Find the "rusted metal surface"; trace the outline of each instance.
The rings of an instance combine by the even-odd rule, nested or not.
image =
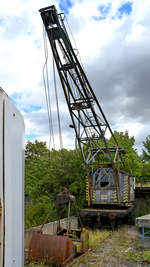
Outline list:
[[[80,215],[83,220],[84,224],[92,228],[99,228],[107,225],[107,227],[114,227],[114,225],[118,225],[124,221],[125,219],[125,221],[129,219],[133,210],[135,206],[133,205],[129,206],[120,208],[118,209],[113,209],[111,206],[106,208],[102,207],[98,209],[94,208],[87,208],[80,211]]]
[[[75,247],[73,244],[71,239],[67,236],[63,236],[51,235],[39,233],[38,232],[33,235],[33,236],[30,243],[29,252],[29,259],[32,260],[41,261],[46,263],[55,264],[58,266],[62,266],[64,265],[75,256]]]
[[[88,248],[89,236],[87,232],[80,229],[71,229],[70,212],[71,204],[74,200],[74,196],[70,195],[69,191],[65,188],[62,192],[57,195],[54,204],[56,201],[59,206],[58,208],[59,218],[55,234],[43,234],[43,228],[45,223],[50,215],[51,211],[50,211],[39,230],[39,231],[33,234],[29,247],[29,260],[33,260],[47,263],[54,264],[57,266],[62,266],[64,265],[73,258],[79,253],[84,253]],[[61,227],[60,222],[61,212],[63,204],[68,204],[68,212],[67,225],[67,229]],[[50,208],[52,209],[54,205]],[[82,222],[79,223],[82,225]],[[76,208],[75,204],[74,204],[75,208]]]
[[[110,212],[108,216],[109,216],[109,219],[113,220],[117,217],[116,216],[114,213]]]
[[[116,205],[116,210],[115,208],[110,206],[109,208],[109,206],[106,208],[103,207],[99,208],[87,208],[80,210],[80,214],[81,218],[83,218],[88,216],[95,217],[93,216],[98,216],[100,212],[101,217],[102,216],[109,216],[110,213],[112,213],[116,216],[126,215],[134,209],[133,205],[124,207],[121,209],[121,206],[118,210]]]
[[[86,228],[83,232],[81,229],[71,230],[70,231],[68,235],[67,230],[62,228],[61,231],[56,234],[52,235],[48,234],[44,234],[41,232],[35,232],[31,240],[29,248],[29,260],[33,260],[47,263],[54,264],[57,266],[63,266],[76,256],[76,255],[84,253],[89,249],[89,232],[86,231]]]

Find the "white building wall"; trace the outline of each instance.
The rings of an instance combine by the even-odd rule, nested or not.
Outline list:
[[[3,107],[4,97],[3,90],[2,92],[0,88],[0,245],[0,267],[3,267],[3,248],[4,244],[3,240],[4,236],[4,223],[3,219],[4,219],[3,215],[4,215],[3,196],[3,162],[4,164],[3,157]]]
[[[3,108],[4,114],[3,118],[4,122],[4,127],[3,131],[4,135],[4,150],[3,159],[4,157],[3,168],[4,198],[4,248],[4,267],[23,267],[24,265],[24,215],[24,123],[21,115],[12,102],[5,94],[4,102],[3,100],[4,110]]]

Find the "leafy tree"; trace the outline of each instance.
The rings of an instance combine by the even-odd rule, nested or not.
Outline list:
[[[143,142],[144,148],[142,152],[142,154],[141,159],[143,160],[142,171],[142,176],[146,176],[141,179],[145,180],[147,175],[148,176],[150,176],[150,135],[149,135],[145,138],[147,139]]]
[[[47,214],[49,209],[52,204],[53,200],[51,195],[46,194],[46,192],[41,186],[43,178],[47,175],[48,171],[49,157],[49,151],[46,146],[46,142],[38,142],[37,140],[33,143],[29,141],[28,141],[26,146],[25,153],[25,197],[26,201],[25,214],[25,225],[26,227],[30,227],[42,223]],[[55,216],[53,216],[54,220]]]
[[[46,143],[44,142],[38,142],[37,140],[33,143],[29,141],[27,143],[25,151],[25,195],[33,199],[37,199],[35,198],[39,196],[39,191],[41,192],[42,188],[39,190],[38,189],[40,181],[41,181],[46,174],[47,173],[48,159],[49,152],[46,146]]]
[[[141,174],[142,166],[142,162],[140,157],[137,152],[137,151],[134,147],[135,141],[134,137],[129,137],[128,131],[123,132],[119,132],[115,131],[114,134],[116,138],[119,145],[119,147],[123,147],[125,151],[125,154],[122,155],[122,160],[120,163],[120,169],[132,174],[135,176],[140,176]],[[110,141],[111,143],[111,138]]]
[[[54,150],[50,151],[46,148],[46,143],[42,142],[35,141],[34,143],[30,142],[27,143],[25,153],[25,194],[27,202],[25,216],[25,221],[26,227],[28,227],[42,223],[44,218],[47,214],[50,207],[54,201],[57,194],[65,187],[69,189],[70,193],[76,196],[76,200],[78,208],[82,208],[85,197],[85,182],[84,175],[85,177],[84,165],[82,159],[81,154],[79,150],[71,150],[69,151],[64,149],[59,151]],[[56,205],[51,215],[50,220],[54,220],[58,218],[56,207]],[[62,208],[63,214],[65,217],[66,208]],[[74,212],[74,209],[71,210]]]
[[[146,138],[146,139],[143,143],[144,147],[143,151],[142,155],[143,153],[142,157],[145,162],[146,162],[150,161],[150,136],[149,134]]]
[[[150,177],[150,162],[145,162],[144,164],[143,162],[142,169],[142,176],[146,176],[149,175]]]

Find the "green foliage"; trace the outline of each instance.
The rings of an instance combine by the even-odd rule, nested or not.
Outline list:
[[[34,199],[31,205],[27,204],[25,208],[25,226],[26,228],[30,228],[31,226],[35,226],[39,225],[43,223],[53,204],[53,202],[51,198],[44,195],[40,197],[35,201]],[[50,217],[48,221],[55,221],[57,218],[56,208],[53,208],[51,212]]]
[[[85,176],[84,163],[83,165],[81,154],[79,150],[71,150],[69,151],[64,149],[59,151],[53,150],[50,152],[47,148],[45,142],[38,142],[37,140],[33,143],[29,141],[26,146],[25,155],[25,195],[26,199],[25,216],[25,227],[29,227],[41,224],[44,220],[47,215],[50,208],[57,194],[65,188],[69,189],[70,193],[76,196],[76,201],[78,209],[79,208],[83,207],[84,202],[85,198]],[[56,205],[52,212],[49,220],[52,221],[57,219],[58,217]],[[67,215],[67,210],[64,206],[61,211],[63,217]],[[75,209],[73,208],[71,213],[75,213]]]
[[[142,256],[144,261],[149,262],[150,262],[150,250],[146,251],[143,251],[143,252]]]
[[[144,147],[143,152],[143,156],[142,154],[143,159],[145,162],[149,162],[150,160],[150,136],[149,134],[146,138],[145,142],[143,142]]]
[[[144,147],[141,158],[142,158],[143,162],[142,167],[142,177],[143,175],[142,179],[145,180],[146,180],[146,176],[150,176],[150,136],[149,134],[146,138],[146,139],[143,143]]]
[[[122,155],[122,160],[120,164],[120,169],[132,174],[135,176],[140,176],[141,174],[142,167],[142,163],[141,159],[136,150],[134,147],[135,141],[134,137],[129,137],[128,131],[123,132],[119,132],[115,131],[114,134],[117,141],[119,145],[119,147],[123,147],[125,151],[125,154]],[[111,142],[111,139],[110,140]]]
[[[142,166],[142,174],[143,178],[141,179],[146,180],[146,176],[149,175],[150,177],[150,161],[148,162],[144,162]],[[145,176],[145,177],[144,178],[144,176]]]
[[[146,198],[142,200],[142,205],[140,205],[140,208],[138,204],[137,206],[133,212],[132,215],[133,220],[134,222],[136,218],[142,216],[147,215],[145,214],[150,214],[150,198]]]
[[[25,214],[25,227],[29,227],[41,224],[46,216],[57,194],[65,188],[67,188],[71,194],[75,195],[76,198],[77,208],[80,209],[85,205],[85,180],[86,172],[80,150],[69,150],[63,149],[58,151],[54,150],[50,151],[47,147],[45,142],[38,142],[37,140],[33,143],[28,140],[25,151],[25,197],[26,201]],[[145,161],[144,164],[134,147],[135,141],[134,137],[129,137],[128,132],[115,132],[114,134],[120,147],[124,147],[126,154],[121,155],[123,160],[120,164],[119,168],[136,176],[145,175],[150,174],[150,161],[146,161],[150,155],[150,136],[147,137],[144,143],[145,151]],[[53,210],[49,219],[51,221],[56,220],[58,217],[56,206]],[[67,216],[67,207],[62,207],[62,217]],[[113,141],[111,138],[107,142],[111,147]],[[75,214],[75,209],[71,208],[71,215]]]
[[[37,199],[35,198],[39,197],[39,192],[41,195],[42,191],[42,188],[40,188],[40,184],[43,179],[47,174],[48,160],[48,150],[45,142],[40,142],[36,141],[33,143],[29,141],[28,140],[25,151],[25,195],[32,198],[33,199]]]
[[[111,235],[112,231],[108,230],[99,230],[91,231],[93,230],[88,230],[89,234],[89,247],[90,249],[94,249],[100,242],[104,242],[104,240],[108,238]]]
[[[114,131],[114,136],[118,144],[119,148],[123,148],[125,152],[125,153],[120,155],[119,165],[117,158],[115,164],[118,169],[125,171],[135,176],[140,176],[142,171],[142,162],[141,158],[138,154],[136,149],[134,148],[135,142],[135,141],[134,137],[129,137],[128,131],[122,132],[120,132]],[[102,154],[98,154],[95,160],[101,164],[99,165],[104,164],[105,167],[105,164],[111,163],[107,156]],[[106,144],[107,142],[108,147],[114,147],[117,145],[114,143],[114,139],[112,136],[110,139],[106,139]],[[103,140],[101,140],[97,142],[100,147],[105,147]],[[111,156],[115,158],[115,154]],[[97,163],[96,166],[97,168]]]

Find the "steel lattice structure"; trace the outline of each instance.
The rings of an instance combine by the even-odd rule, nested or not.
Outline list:
[[[44,8],[40,10],[41,16],[46,30],[53,54],[62,86],[68,107],[72,121],[72,126],[74,128],[79,147],[81,149],[84,161],[88,165],[97,155],[101,153],[108,158],[112,165],[114,165],[114,163],[118,158],[118,153],[123,152],[123,148],[119,148],[118,144],[106,118],[103,111],[87,78],[73,48],[68,35],[64,22],[64,14],[58,14],[55,6],[49,6],[51,7]],[[112,136],[113,142],[113,146],[109,147],[106,137],[106,133],[108,134],[109,131],[109,136]]]

